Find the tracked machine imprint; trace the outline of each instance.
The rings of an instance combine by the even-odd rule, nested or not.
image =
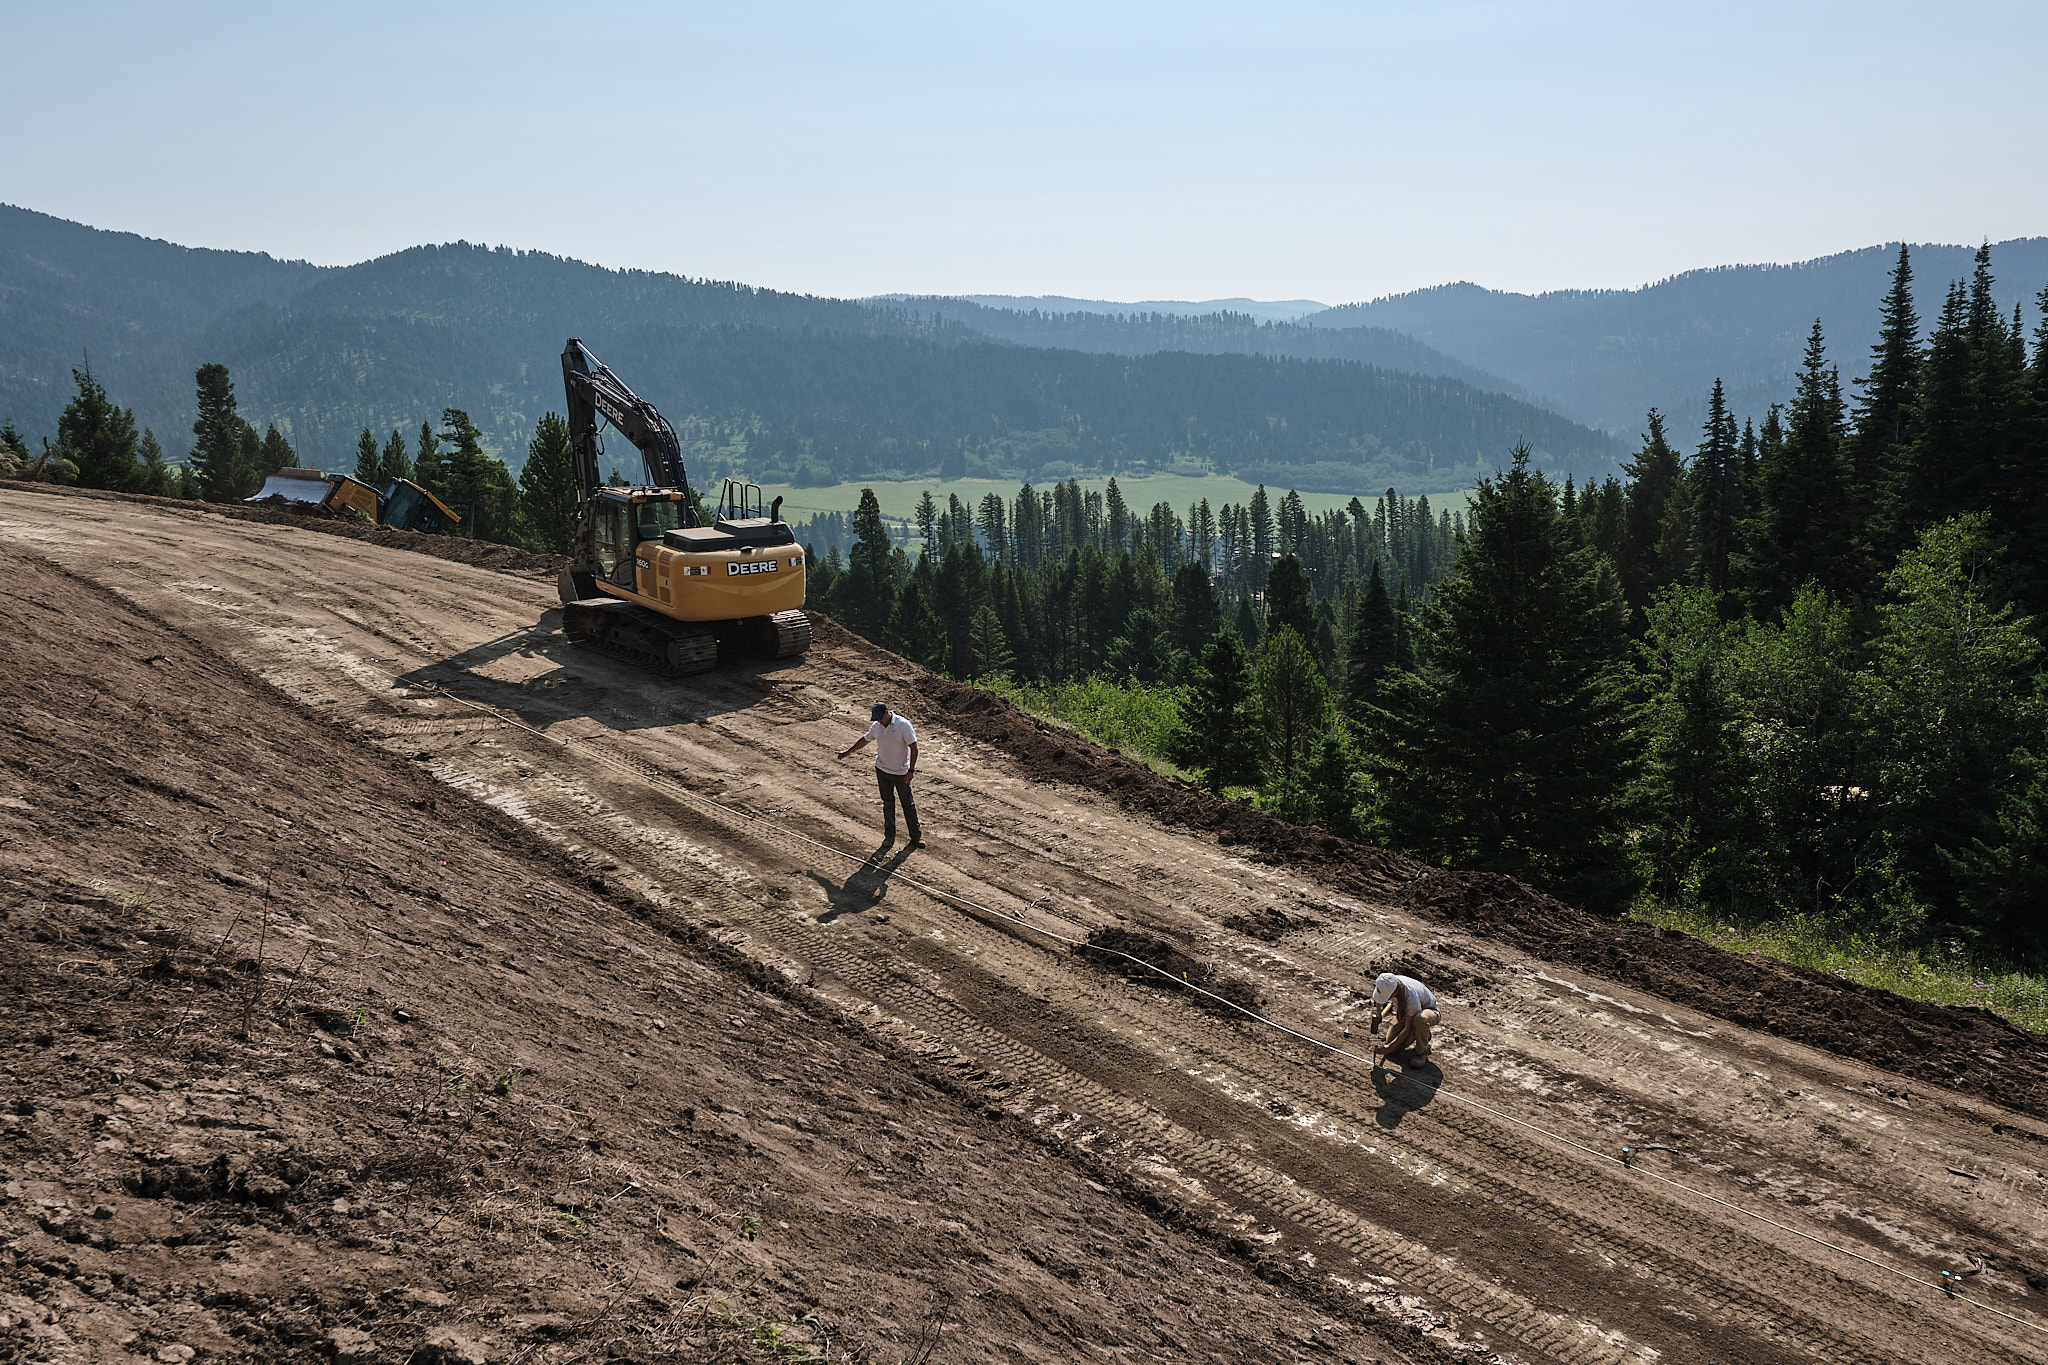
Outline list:
[[[572,641],[679,676],[715,668],[724,649],[780,659],[800,655],[811,646],[811,625],[803,610],[807,573],[804,551],[779,515],[781,497],[765,506],[760,487],[727,479],[712,526],[704,526],[688,484],[678,438],[664,417],[623,383],[580,342],[571,337],[562,356],[578,502],[571,562],[559,575],[565,632]],[[638,487],[606,487],[599,480],[600,421],[621,432],[641,452],[648,482]]]

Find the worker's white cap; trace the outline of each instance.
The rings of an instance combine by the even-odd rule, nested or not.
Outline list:
[[[1376,978],[1372,996],[1373,1004],[1385,1004],[1391,999],[1398,985],[1398,979],[1394,973],[1383,973]]]

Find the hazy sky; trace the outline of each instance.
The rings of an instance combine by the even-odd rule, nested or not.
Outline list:
[[[1,200],[110,229],[342,264],[428,241],[464,239],[810,292],[1056,293],[1104,298],[1311,297],[1335,304],[1459,278],[1511,289],[1637,284],[1692,266],[1808,257],[1887,240],[1971,242],[2048,233],[2048,3],[1491,3],[855,5],[606,3],[58,4],[0,0]]]

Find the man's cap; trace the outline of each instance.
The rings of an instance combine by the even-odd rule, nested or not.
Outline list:
[[[1394,973],[1382,973],[1376,979],[1372,995],[1372,1002],[1377,1005],[1383,1005],[1391,999],[1398,985],[1398,979]]]
[[[870,713],[872,720],[879,721],[890,712],[887,704],[879,701],[872,704]]]

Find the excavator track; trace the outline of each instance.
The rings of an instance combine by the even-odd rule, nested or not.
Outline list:
[[[812,643],[812,628],[807,614],[800,610],[786,610],[761,618],[754,618],[748,623],[761,622],[754,629],[754,647],[768,657],[776,659],[795,657],[806,652]]]
[[[718,663],[718,638],[710,626],[679,622],[618,599],[594,598],[565,602],[563,609],[564,632],[573,643],[647,666],[673,677],[711,671]]]

